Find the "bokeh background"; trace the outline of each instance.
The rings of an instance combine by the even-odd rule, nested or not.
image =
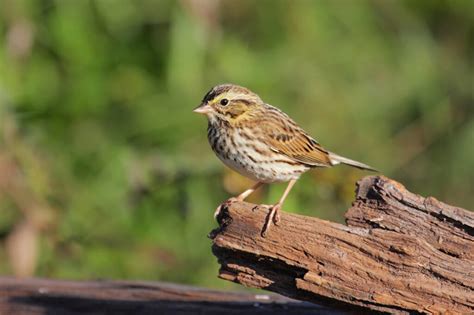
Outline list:
[[[211,151],[207,143],[205,118],[191,112],[209,88],[218,83],[231,82],[250,87],[269,103],[280,107],[330,150],[370,164],[419,194],[432,195],[451,204],[472,209],[474,204],[474,2],[469,0],[433,1],[277,1],[185,0],[181,1],[129,0],[0,0],[0,274],[79,279],[140,279],[181,282],[223,288],[231,285],[216,278],[218,265],[211,251],[207,234],[216,224],[211,215],[218,204],[252,184],[224,167]],[[290,195],[284,209],[341,222],[354,197],[355,181],[369,173],[345,167],[313,171],[303,176]],[[277,183],[256,193],[250,201],[263,203],[275,202],[286,185]]]

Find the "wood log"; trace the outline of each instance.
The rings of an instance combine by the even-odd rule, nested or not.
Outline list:
[[[327,304],[337,308],[358,311],[368,310],[396,314],[427,313],[474,313],[474,213],[442,203],[431,197],[425,198],[407,191],[401,184],[382,176],[371,176],[363,179],[357,183],[356,199],[346,214],[346,225],[330,222],[316,218],[282,212],[279,226],[272,226],[265,238],[260,235],[268,210],[249,203],[239,202],[227,204],[218,216],[219,228],[211,232],[210,236],[213,241],[213,252],[221,265],[218,277],[250,287],[265,289],[296,299]]]
[[[156,314],[165,315],[196,314],[209,315],[226,314],[230,315],[245,314],[273,315],[300,314],[344,314],[327,307],[293,300],[273,294],[261,294],[226,292],[166,283],[129,281],[66,281],[42,279],[19,279],[0,277],[0,315],[35,315],[52,314],[56,315],[101,314]]]

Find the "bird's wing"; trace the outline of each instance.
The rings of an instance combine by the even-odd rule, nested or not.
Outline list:
[[[311,166],[325,167],[332,166],[328,151],[324,149],[321,145],[296,124],[293,120],[284,113],[273,107],[273,110],[267,116],[267,123],[263,125],[265,126],[264,134],[268,141],[268,143],[273,151],[283,154],[295,161]]]

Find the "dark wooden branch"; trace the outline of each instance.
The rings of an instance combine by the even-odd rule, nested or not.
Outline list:
[[[213,251],[221,265],[219,277],[250,287],[266,289],[292,298],[331,305],[335,307],[358,311],[354,307],[389,313],[474,313],[474,213],[442,203],[433,198],[424,198],[407,191],[401,184],[384,177],[375,176],[362,179],[358,184],[356,200],[346,214],[347,226],[315,218],[282,212],[280,226],[272,226],[267,236],[263,239],[260,235],[267,211],[248,203],[233,203],[224,208],[218,218],[220,227],[212,232]]]
[[[113,281],[66,281],[35,279],[20,280],[0,277],[0,315],[39,315],[52,314],[56,315],[111,314],[117,315],[124,314],[158,314],[162,315],[171,314],[197,314],[208,315],[227,314],[231,315],[244,314],[274,315],[297,314],[339,314],[326,307],[304,302],[295,301],[278,295],[268,294],[235,293],[211,290],[181,285],[149,282]]]

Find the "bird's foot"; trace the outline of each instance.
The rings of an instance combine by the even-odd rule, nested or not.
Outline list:
[[[272,211],[273,207],[277,209],[273,216],[272,220],[275,225],[278,225],[281,220],[280,217],[279,210],[281,209],[281,205],[278,204],[274,205],[261,204],[259,205],[255,205],[252,209],[252,211],[254,211],[261,207],[264,208],[269,209],[267,210]]]
[[[276,204],[272,206],[269,206],[270,211],[267,216],[265,222],[261,235],[262,237],[266,237],[268,231],[272,222],[277,226],[280,221],[280,216],[279,211],[281,208],[281,204]]]
[[[232,203],[239,201],[240,201],[239,199],[235,197],[232,197],[225,201],[217,207],[214,213],[214,219],[217,219],[218,216],[222,210],[223,209],[226,207],[227,207]]]

